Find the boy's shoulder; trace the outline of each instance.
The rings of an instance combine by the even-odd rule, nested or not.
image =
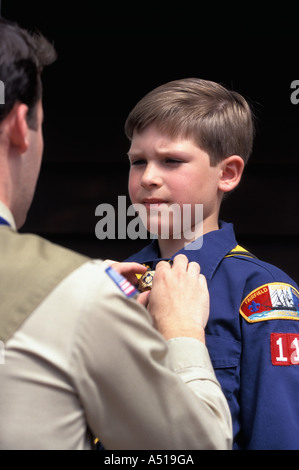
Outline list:
[[[278,267],[268,262],[258,258],[252,253],[244,248],[238,245],[232,250],[224,257],[223,262],[228,268],[234,270],[239,276],[243,271],[245,275],[250,277],[255,276],[259,276],[263,277],[268,281],[276,281],[280,280],[286,282],[290,282],[296,284],[291,278],[291,277]]]
[[[282,270],[276,266],[262,260],[258,259],[249,252],[242,253],[239,251],[234,254],[230,252],[223,260],[223,268],[229,276],[233,284],[239,285],[242,290],[242,300],[240,308],[241,315],[250,323],[261,321],[268,319],[299,319],[299,291],[297,283],[287,274]]]

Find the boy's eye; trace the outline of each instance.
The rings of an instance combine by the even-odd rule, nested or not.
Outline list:
[[[172,165],[170,166],[177,165],[183,163],[183,161],[179,159],[173,158],[165,158],[164,163],[167,165]],[[140,158],[140,159],[131,160],[130,162],[131,166],[138,166],[145,165],[147,164],[147,160],[145,159]]]
[[[183,162],[182,161],[178,159],[167,158],[165,161],[165,163],[173,165],[175,164],[179,164]]]
[[[145,160],[141,159],[137,159],[139,160],[135,160],[131,161],[131,166],[138,166],[146,163]]]

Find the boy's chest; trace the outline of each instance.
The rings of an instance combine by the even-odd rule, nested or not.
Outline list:
[[[220,270],[215,275],[209,283],[210,303],[210,314],[206,330],[206,343],[215,372],[217,378],[229,403],[233,419],[238,416],[239,408],[238,399],[240,383],[240,367],[242,346],[239,308],[242,301],[243,290],[242,286],[243,282],[234,283],[230,276]]]
[[[213,296],[213,289],[211,289],[210,306],[210,315],[206,329],[206,343],[216,375],[228,399],[239,385],[239,380],[237,376],[239,370],[242,346],[239,319],[239,314],[238,307],[232,303],[229,294]]]

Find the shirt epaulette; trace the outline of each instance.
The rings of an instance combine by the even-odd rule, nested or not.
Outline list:
[[[246,257],[253,258],[257,259],[257,257],[241,246],[239,245],[238,245],[228,253],[225,257],[226,258],[236,256],[242,256]]]

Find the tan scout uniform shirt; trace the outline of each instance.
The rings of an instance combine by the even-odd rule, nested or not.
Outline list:
[[[107,274],[102,261],[79,260],[79,266],[62,279],[43,297],[41,275],[35,277],[37,261],[43,259],[49,267],[49,282],[52,282],[53,258],[58,254],[57,260],[72,257],[72,253],[32,235],[22,235],[7,227],[0,226],[0,337],[5,347],[5,361],[0,366],[0,449],[91,449],[92,436],[98,436],[106,449],[225,449],[231,447],[231,421],[227,404],[214,374],[206,347],[199,341],[189,338],[172,339],[167,344],[153,328],[147,310],[125,295]],[[16,310],[21,316],[32,301],[32,312],[13,333],[1,332],[5,316],[13,317]],[[23,262],[22,250],[26,251]]]

